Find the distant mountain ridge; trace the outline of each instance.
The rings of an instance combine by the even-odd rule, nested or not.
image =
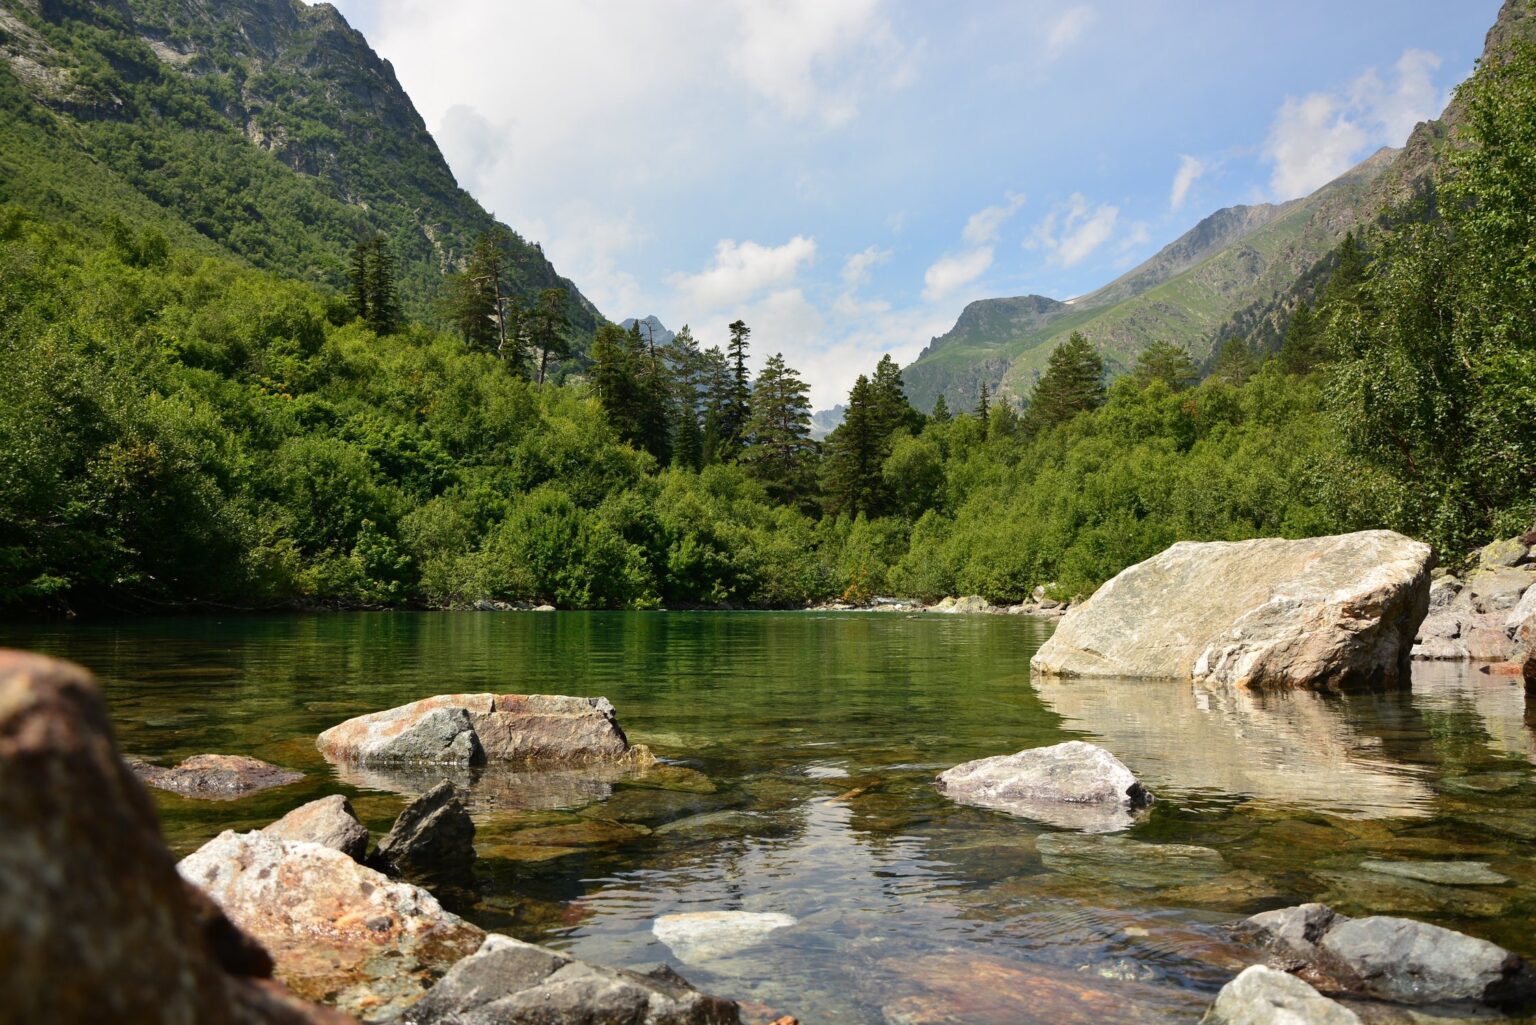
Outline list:
[[[676,336],[674,332],[670,331],[654,314],[639,320],[633,317],[624,319],[619,325],[623,330],[628,331],[638,322],[640,326],[641,336],[647,343],[662,346],[670,344]]]

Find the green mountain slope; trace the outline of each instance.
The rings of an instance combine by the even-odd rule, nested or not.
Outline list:
[[[1391,166],[1397,151],[1383,150],[1310,196],[1284,204],[1235,207],[1215,212],[1139,267],[1091,294],[1063,303],[1037,296],[979,301],[968,306],[954,329],[937,339],[902,374],[917,407],[928,409],[941,393],[953,409],[974,405],[981,385],[1017,403],[1027,397],[1051,350],[1072,331],[1081,331],[1102,350],[1112,371],[1122,371],[1152,341],[1170,341],[1186,346],[1198,360],[1210,355],[1223,325],[1235,312],[1281,294],[1376,208],[1372,184]],[[1016,311],[1028,308],[1032,315],[1020,317]]]
[[[77,225],[98,228],[115,216],[138,229],[154,228],[176,245],[232,254],[258,267],[333,287],[342,284],[350,246],[378,230],[388,234],[400,264],[400,288],[409,313],[429,316],[444,273],[460,266],[477,236],[496,222],[457,182],[393,71],[332,7],[293,0],[0,0],[0,199]],[[511,293],[530,296],[546,286],[567,288],[574,333],[589,334],[601,316],[570,282],[560,277],[537,245],[512,234],[507,247]]]

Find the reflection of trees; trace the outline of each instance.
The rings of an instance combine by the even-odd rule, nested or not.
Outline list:
[[[1457,765],[1485,761],[1488,749],[1536,763],[1535,702],[1530,701],[1522,680],[1482,673],[1466,663],[1415,662],[1413,682],[1414,703],[1423,716],[1440,760]]]

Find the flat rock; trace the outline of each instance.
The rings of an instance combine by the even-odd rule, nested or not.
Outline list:
[[[256,792],[290,784],[303,779],[303,774],[246,756],[211,754],[191,756],[175,766],[167,768],[136,759],[129,759],[129,766],[145,783],[156,788],[203,800],[234,800]]]
[[[1289,974],[1259,964],[1247,968],[1221,990],[1214,1004],[1201,1020],[1201,1025],[1359,1025],[1360,1019],[1354,1012],[1321,994],[1305,982]]]
[[[684,963],[698,964],[728,956],[762,942],[774,931],[796,925],[796,919],[788,914],[738,911],[714,911],[681,913],[660,916],[653,923],[651,932]]]
[[[1258,688],[1295,686],[1332,689],[1353,684],[1406,684],[1413,638],[1428,609],[1431,548],[1391,531],[1368,531],[1302,540],[1266,539],[1237,542],[1183,542],[1109,580],[1086,602],[1069,611],[1054,634],[1031,659],[1031,670],[1045,676],[1186,678]]]
[[[475,826],[454,785],[444,781],[408,805],[397,818],[388,834],[379,841],[373,866],[388,874],[428,884],[444,881],[466,883],[473,877]]]
[[[1153,797],[1124,764],[1103,748],[1080,741],[1070,742],[962,763],[940,774],[937,781],[939,790],[956,801],[1042,821],[1059,827],[1094,832],[1108,832],[1130,827],[1135,811],[1152,803]]]
[[[1348,911],[1363,913],[1391,913],[1421,915],[1452,915],[1462,918],[1493,918],[1507,911],[1508,899],[1501,893],[1452,885],[1442,885],[1410,878],[1363,870],[1330,871],[1324,870],[1312,873],[1320,888],[1319,898]]]
[[[212,897],[232,922],[257,939],[273,957],[276,977],[300,996],[323,1001],[367,1022],[385,1020],[413,1003],[456,962],[478,949],[484,937],[482,931],[443,909],[430,893],[413,885],[394,881],[333,849],[316,844],[281,840],[256,832],[238,834],[228,830],[179,863],[180,875]]]
[[[645,747],[632,748],[617,721],[612,705],[604,698],[480,693],[442,695],[350,719],[319,734],[316,747],[330,760],[350,764],[442,764],[463,766],[506,763],[530,766],[571,766],[628,762],[640,767],[654,761]]]
[[[1485,863],[1469,861],[1399,861],[1365,860],[1358,866],[1365,871],[1448,886],[1479,886],[1502,885],[1511,882],[1509,878],[1494,871]]]
[[[344,1025],[347,1018],[294,997],[271,979],[272,959],[196,889],[184,884],[162,836],[149,793],[121,759],[99,687],[79,666],[18,652],[0,651],[0,993],[0,1020],[53,1025],[113,1023],[240,1025]]]
[[[1154,889],[1202,884],[1229,871],[1229,867],[1219,853],[1209,848],[1180,844],[1150,844],[1122,837],[1049,832],[1036,838],[1036,847],[1045,866],[1056,871],[1135,889]]]
[[[595,1025],[609,1022],[642,1025],[738,1025],[740,1017],[737,1003],[699,993],[680,976],[664,967],[650,974],[600,967],[547,949],[492,933],[475,953],[459,962],[420,1000],[395,1020],[401,1025],[509,1025],[516,1022],[543,1025]]]
[[[262,833],[276,839],[316,843],[340,851],[358,862],[366,857],[370,837],[368,830],[358,819],[348,799],[341,795],[332,795],[303,805],[262,829]]]

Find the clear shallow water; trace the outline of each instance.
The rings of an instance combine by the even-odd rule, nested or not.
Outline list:
[[[436,693],[482,690],[608,695],[633,741],[648,743],[670,764],[644,777],[609,779],[482,774],[472,780],[484,898],[466,913],[482,925],[603,962],[643,967],[667,960],[700,986],[814,1023],[1196,1021],[1214,993],[1244,962],[1220,928],[1239,914],[1321,898],[1350,913],[1402,913],[1458,928],[1535,956],[1536,741],[1521,684],[1445,666],[1420,666],[1412,692],[1328,700],[1305,694],[1261,698],[1170,683],[1030,681],[1027,661],[1051,625],[1022,618],[832,614],[560,614],[375,614],[0,628],[0,642],[76,659],[103,677],[124,750],[163,762],[206,751],[249,754],[305,771],[305,782],[233,803],[207,803],[156,794],[172,846],[187,853],[224,828],[255,828],[317,795],[345,791],[378,836],[422,780],[373,773],[340,776],[314,752],[313,735],[344,718]],[[1136,770],[1160,798],[1150,814],[1118,838],[1086,838],[944,800],[931,778],[954,762],[1077,737],[1102,742]],[[651,929],[659,915],[724,909],[789,914],[796,922],[746,946],[666,947]],[[1416,878],[1426,862],[1483,861],[1509,882],[1461,887]]]

